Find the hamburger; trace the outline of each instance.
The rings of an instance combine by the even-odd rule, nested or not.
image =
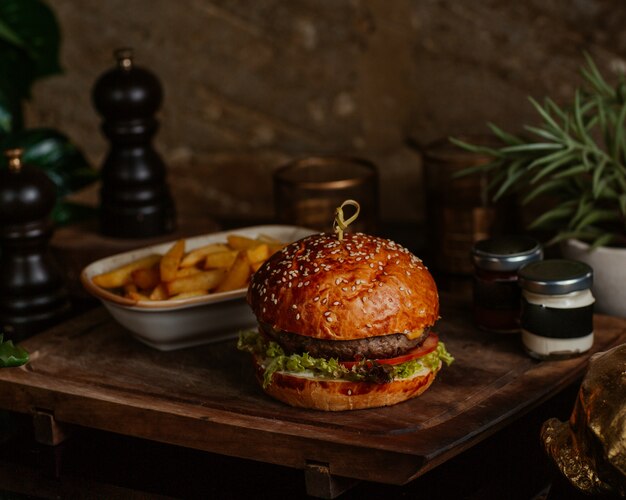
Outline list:
[[[433,278],[420,259],[393,241],[359,233],[347,234],[341,239],[331,232],[309,236],[288,245],[274,255],[252,276],[246,298],[258,321],[258,330],[241,333],[238,348],[251,353],[257,377],[264,391],[271,396],[292,406],[331,411],[358,409],[392,405],[420,395],[431,385],[444,362],[448,364],[453,360],[432,328],[439,317],[439,301],[437,288]]]

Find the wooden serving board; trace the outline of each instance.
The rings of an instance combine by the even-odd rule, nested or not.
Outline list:
[[[304,469],[319,465],[332,475],[402,485],[480,441],[575,381],[584,373],[590,355],[626,341],[626,319],[595,316],[596,341],[590,353],[566,361],[538,362],[524,354],[518,336],[489,335],[472,327],[467,306],[455,306],[442,300],[442,319],[436,328],[457,360],[451,367],[444,367],[432,387],[421,397],[392,407],[334,413],[296,409],[267,398],[256,383],[248,355],[236,350],[234,340],[171,352],[159,352],[136,341],[100,308],[21,343],[31,354],[31,361],[24,367],[0,370],[0,407],[19,412],[51,415],[54,420],[228,455]]]

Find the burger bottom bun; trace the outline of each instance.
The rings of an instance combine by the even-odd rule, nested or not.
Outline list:
[[[430,387],[436,376],[436,372],[431,371],[408,379],[397,380],[387,383],[354,382],[350,381],[303,377],[295,373],[275,372],[272,376],[272,383],[264,388],[265,392],[274,398],[292,406],[296,407],[328,411],[338,411],[362,409],[394,405],[420,395]],[[255,359],[256,371],[258,380],[262,384],[264,369]]]

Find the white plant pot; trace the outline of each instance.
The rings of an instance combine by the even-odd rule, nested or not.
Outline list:
[[[593,281],[593,293],[596,299],[595,312],[616,316],[626,317],[626,248],[600,247],[590,251],[587,243],[571,238],[563,243],[561,249],[565,258],[584,262],[591,266],[594,272]]]

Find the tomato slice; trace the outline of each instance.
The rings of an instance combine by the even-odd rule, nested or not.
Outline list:
[[[397,365],[426,355],[434,351],[437,347],[439,341],[438,336],[435,332],[431,332],[424,342],[419,346],[399,356],[392,358],[386,358],[371,360],[380,364]],[[351,368],[360,361],[340,361],[340,363],[347,368]]]

